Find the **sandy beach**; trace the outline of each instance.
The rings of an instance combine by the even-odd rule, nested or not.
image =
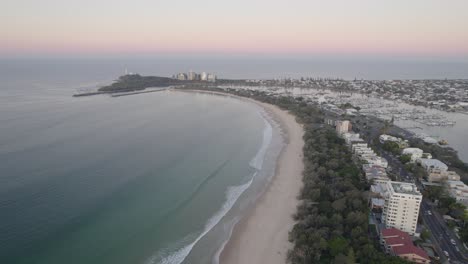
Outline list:
[[[303,126],[297,123],[294,116],[276,106],[237,96],[231,94],[199,90],[177,90],[185,92],[197,92],[229,96],[254,103],[266,110],[280,125],[285,137],[286,144],[279,156],[275,174],[264,192],[259,198],[255,204],[234,228],[231,238],[220,255],[219,264],[282,264],[286,262],[287,252],[293,246],[288,240],[288,233],[292,228],[294,224],[292,216],[296,211],[298,203],[297,197],[302,186],[303,158],[302,150],[304,145],[303,138]]]
[[[220,258],[220,264],[248,264],[263,263],[276,264],[285,263],[288,249],[293,245],[288,240],[288,233],[295,224],[291,216],[295,213],[298,202],[297,198],[302,184],[303,163],[302,159],[303,137],[303,128],[295,120],[294,116],[274,105],[256,102],[274,116],[275,120],[279,122],[286,135],[287,143],[280,155],[277,165],[276,174],[270,183],[265,192],[259,199],[254,207],[235,227],[231,238],[225,247]]]

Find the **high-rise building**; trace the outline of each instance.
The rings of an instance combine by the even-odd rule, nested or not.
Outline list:
[[[349,132],[351,129],[351,122],[347,120],[342,120],[344,121],[337,121],[336,124],[336,129],[337,133],[341,135],[342,134]]]
[[[196,76],[197,74],[195,72],[191,71],[188,73],[188,80],[196,80]]]
[[[201,80],[203,81],[207,81],[208,79],[208,74],[206,72],[202,72],[201,75]]]
[[[387,227],[394,227],[399,229],[412,235],[416,234],[417,223],[422,197],[415,184],[410,183],[389,181],[381,185],[383,191],[381,196],[385,199],[385,204],[383,209],[382,218],[383,223],[385,223]]]
[[[216,75],[214,74],[208,74],[207,77],[207,81],[212,82],[216,82]]]
[[[176,75],[176,79],[181,80],[187,80],[187,75],[184,73],[179,73]]]

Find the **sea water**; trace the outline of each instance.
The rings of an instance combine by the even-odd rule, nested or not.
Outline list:
[[[86,79],[86,73],[68,78],[61,76],[56,78],[25,72],[4,79],[0,93],[0,263],[206,263],[215,262],[234,225],[262,192],[274,173],[276,159],[282,146],[281,130],[268,114],[254,104],[225,96],[169,91],[112,98],[106,95],[80,98],[71,97],[77,87],[98,85]]]

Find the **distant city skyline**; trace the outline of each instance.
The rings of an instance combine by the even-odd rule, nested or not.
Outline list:
[[[23,0],[6,2],[0,11],[0,57],[30,56],[85,55],[194,54],[229,54],[286,55],[298,56],[305,55],[320,55],[405,56],[468,57],[468,30],[466,14],[468,1],[460,0],[444,1],[440,0],[386,1],[365,0],[355,1],[329,1],[297,0],[293,1],[265,0],[250,1],[242,0],[229,2],[210,0],[188,1],[151,1],[145,0],[129,1],[117,0],[89,1],[65,1],[49,0],[39,1]]]

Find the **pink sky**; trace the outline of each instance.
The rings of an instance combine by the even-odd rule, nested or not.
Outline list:
[[[317,1],[295,0],[291,1],[239,0],[233,3],[211,0],[187,1],[176,0],[166,3],[144,0],[132,1],[114,0],[96,1],[19,0],[8,3],[0,12],[3,21],[0,25],[0,55],[43,54],[85,54],[152,53],[156,54],[179,53],[206,53],[313,54],[358,54],[468,56],[468,50],[468,1],[461,0],[443,1],[436,0],[390,1],[365,0],[347,1]]]

